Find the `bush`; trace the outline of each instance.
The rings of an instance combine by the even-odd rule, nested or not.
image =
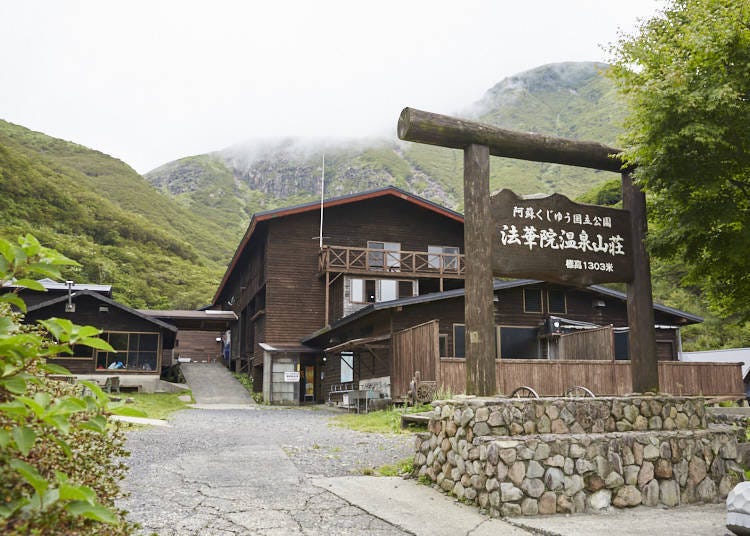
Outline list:
[[[121,460],[127,453],[124,448],[124,436],[116,424],[108,426],[107,396],[94,384],[82,381],[80,386],[53,379],[50,375],[69,374],[64,368],[45,362],[47,357],[71,352],[71,345],[76,344],[112,351],[107,343],[97,338],[100,331],[90,326],[77,326],[65,319],[48,319],[35,326],[23,325],[24,302],[14,293],[0,294],[0,533],[10,535],[22,534],[45,535],[130,535],[136,527],[125,520],[125,512],[115,507],[115,500],[121,496],[118,482],[125,476],[126,467]],[[0,286],[10,283],[22,288],[45,290],[30,277],[59,277],[58,266],[76,264],[54,251],[41,246],[33,236],[27,235],[16,244],[0,239]],[[117,413],[133,414],[127,408]],[[12,305],[22,313],[11,311]]]

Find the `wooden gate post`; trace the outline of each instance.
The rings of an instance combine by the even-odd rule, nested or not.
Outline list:
[[[658,364],[656,350],[653,304],[650,271],[650,259],[644,242],[647,231],[647,221],[645,195],[634,182],[630,173],[624,172],[622,178],[623,208],[631,212],[632,257],[634,270],[633,279],[627,286],[627,312],[629,328],[629,350],[631,365],[632,388],[634,392],[659,392]]]
[[[482,396],[491,396],[497,394],[494,352],[494,319],[492,257],[491,251],[493,231],[490,209],[489,174],[489,147],[484,145],[470,144],[464,148],[464,214],[465,278],[465,344],[466,366],[466,393]]]

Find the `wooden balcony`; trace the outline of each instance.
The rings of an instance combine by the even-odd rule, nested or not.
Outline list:
[[[319,251],[319,273],[322,277],[327,273],[339,273],[367,275],[381,277],[417,277],[455,279],[464,279],[465,267],[464,255],[451,253],[431,253],[399,250],[399,251],[365,248],[358,248],[326,245]]]

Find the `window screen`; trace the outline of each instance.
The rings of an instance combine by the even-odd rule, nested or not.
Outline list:
[[[439,334],[439,357],[448,357],[448,336],[445,334]]]
[[[462,324],[454,324],[453,329],[453,337],[454,353],[454,357],[465,357],[465,326]]]
[[[629,332],[615,332],[614,338],[615,342],[615,360],[629,360]]]
[[[539,358],[538,328],[533,327],[529,328],[525,327],[506,327],[504,326],[500,328],[500,347],[501,357],[507,359],[535,359]]]
[[[557,289],[553,289],[548,291],[548,307],[549,313],[566,314],[566,296],[565,291]]]
[[[532,312],[535,313],[542,313],[542,294],[541,289],[530,289],[526,288],[528,289],[524,289],[524,311],[528,313]]]

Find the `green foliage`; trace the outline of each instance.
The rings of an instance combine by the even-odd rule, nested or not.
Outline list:
[[[255,392],[254,387],[254,383],[252,377],[247,374],[241,373],[233,373],[233,375],[245,388],[250,394],[256,403],[260,404],[264,404],[263,396],[262,392]]]
[[[224,239],[225,231],[216,224],[205,220],[158,192],[124,163],[98,152],[0,121],[0,231],[0,235],[9,236],[30,233],[83,265],[64,269],[65,277],[89,282],[113,284],[116,299],[137,308],[191,308],[207,304],[220,279],[224,266],[237,241],[235,235]]]
[[[683,351],[695,351],[726,348],[750,347],[750,322],[742,320],[739,315],[733,315],[721,317],[712,309],[706,295],[699,286],[684,284],[686,269],[674,259],[666,259],[654,256],[651,261],[652,284],[654,301],[704,317],[705,322],[681,328]],[[621,206],[621,184],[619,179],[605,183],[580,196],[576,201],[600,205]]]
[[[13,293],[0,296],[0,483],[0,531],[4,534],[86,534],[123,535],[132,533],[134,526],[124,520],[124,512],[115,508],[114,501],[120,494],[117,482],[124,477],[125,465],[117,460],[127,455],[123,447],[124,437],[117,427],[107,427],[107,397],[95,384],[85,383],[91,394],[83,396],[81,386],[53,380],[48,375],[66,373],[61,367],[47,363],[44,358],[65,353],[72,354],[71,346],[75,344],[115,351],[97,336],[101,331],[91,326],[77,326],[65,319],[51,318],[35,326],[24,326],[22,313],[12,311],[11,304],[25,312],[24,303]],[[39,289],[34,277],[60,277],[60,268],[77,264],[53,250],[45,248],[30,234],[13,243],[0,238],[0,286],[10,282],[22,287]]]
[[[650,196],[652,227],[650,241],[654,254],[685,263],[684,281],[701,289],[708,297],[713,307],[723,314],[750,321],[750,279],[747,268],[747,253],[750,248],[750,131],[747,126],[750,122],[750,7],[746,0],[671,0],[658,16],[644,22],[634,35],[623,36],[612,50],[615,62],[611,73],[627,99],[631,111],[626,123],[627,160],[637,166],[636,176]]]
[[[392,406],[387,409],[358,414],[350,413],[339,415],[333,418],[333,424],[337,426],[363,432],[392,434],[413,433],[415,429],[401,429],[401,416],[406,413],[419,413],[431,409],[431,407],[420,406],[399,408]]]
[[[380,476],[384,476],[388,477],[408,475],[412,474],[414,469],[413,464],[413,458],[411,457],[399,461],[393,464],[386,464],[375,469],[374,473]]]
[[[126,396],[133,401],[126,403],[124,402],[110,403],[110,408],[124,408],[134,410],[145,417],[155,419],[165,419],[175,412],[187,408],[191,402],[184,402],[178,399],[181,396],[186,395],[191,396],[191,391],[187,390],[174,393],[130,393]]]

